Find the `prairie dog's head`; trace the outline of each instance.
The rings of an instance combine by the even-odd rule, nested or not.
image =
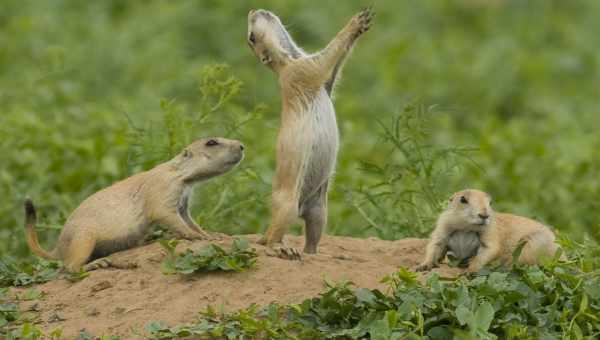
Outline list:
[[[452,216],[452,220],[472,226],[484,226],[489,224],[491,219],[493,216],[493,210],[491,206],[492,199],[490,195],[482,191],[471,189],[466,189],[453,194],[449,202],[447,210]]]
[[[259,9],[257,10],[251,10],[248,15],[248,33],[247,40],[250,47],[261,62],[275,70],[286,63],[290,59],[297,58],[301,56],[303,52],[296,45],[278,17],[273,13],[266,10]]]
[[[182,177],[185,182],[195,182],[205,180],[222,174],[230,170],[238,164],[244,158],[244,146],[240,141],[222,138],[214,137],[196,140],[185,148],[180,154],[175,157],[176,170],[180,172]]]

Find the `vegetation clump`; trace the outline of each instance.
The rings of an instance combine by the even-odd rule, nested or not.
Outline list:
[[[182,253],[176,254],[175,249],[178,243],[178,240],[161,240],[160,243],[167,252],[167,257],[161,267],[164,274],[173,274],[177,273],[184,274],[190,274],[194,273],[216,271],[216,270],[241,272],[254,267],[256,263],[257,254],[255,249],[249,247],[248,240],[241,238],[235,238],[229,251],[215,244],[210,244],[197,251],[187,249]]]

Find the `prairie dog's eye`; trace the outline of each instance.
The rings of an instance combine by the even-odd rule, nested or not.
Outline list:
[[[192,154],[191,153],[188,149],[184,149],[183,153],[183,157],[187,158],[191,157]]]
[[[460,201],[462,204],[468,204],[468,200],[463,196],[461,196]]]
[[[256,38],[254,32],[251,32],[248,38],[248,40],[253,46],[256,42]]]
[[[209,147],[215,146],[219,144],[216,140],[212,139],[211,139],[207,141],[205,145]]]

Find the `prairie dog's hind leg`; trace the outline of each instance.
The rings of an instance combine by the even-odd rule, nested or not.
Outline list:
[[[555,237],[553,233],[547,230],[539,230],[526,237],[521,241],[526,241],[526,242],[521,252],[520,258],[517,260],[521,263],[532,265],[538,263],[541,257],[552,258],[558,249],[558,246],[555,242]]]
[[[305,204],[301,216],[305,222],[305,242],[304,253],[313,254],[317,253],[318,246],[323,230],[327,223],[327,198],[328,182],[325,182],[319,189]]]
[[[295,249],[286,247],[283,243],[284,236],[288,228],[298,217],[298,196],[292,192],[286,191],[279,191],[273,194],[272,211],[272,218],[271,223],[264,235],[257,243],[265,245],[271,249],[267,249],[267,255],[279,257],[287,259],[298,260],[301,258],[300,253]]]
[[[62,259],[65,267],[68,272],[77,272],[81,270],[84,265],[90,258],[94,250],[96,243],[93,237],[85,235],[75,235],[70,242],[63,250],[64,254]]]

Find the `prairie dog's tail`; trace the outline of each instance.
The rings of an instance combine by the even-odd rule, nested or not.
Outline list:
[[[33,203],[30,199],[26,199],[24,204],[25,212],[25,221],[26,237],[28,245],[33,253],[41,257],[48,259],[57,259],[57,257],[51,253],[41,248],[38,241],[37,234],[35,230],[36,220],[37,222],[36,212]]]

